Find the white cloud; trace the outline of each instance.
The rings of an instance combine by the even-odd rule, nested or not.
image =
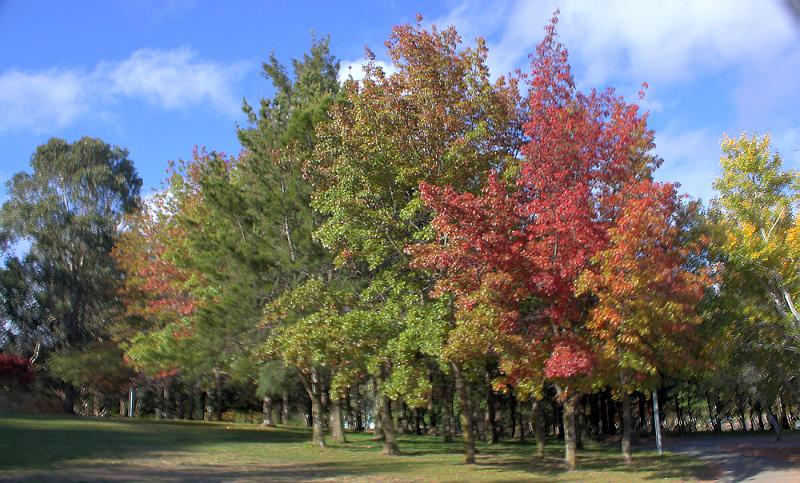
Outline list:
[[[714,196],[712,186],[713,180],[717,177],[719,170],[720,143],[722,136],[707,129],[680,131],[666,129],[660,132],[656,132],[656,152],[664,159],[664,163],[656,173],[656,177],[662,181],[679,182],[681,186],[680,191],[702,199],[707,202]]]
[[[87,76],[77,71],[61,71],[53,69],[44,72],[30,73],[12,70],[0,74],[0,132],[15,129],[30,129],[39,130],[45,127],[62,127],[73,122],[87,111],[90,97],[87,91]]]
[[[345,61],[341,61],[338,75],[340,83],[351,77],[355,80],[360,80],[364,78],[364,67],[368,61],[366,58],[361,58],[355,60]],[[378,66],[388,75],[392,74],[396,70],[392,64],[377,59],[374,63]]]
[[[433,22],[441,24],[454,24],[467,38],[481,34],[489,36],[490,59],[495,75],[505,73],[521,64],[543,36],[543,28],[556,8],[560,9],[559,33],[567,46],[582,62],[581,79],[592,85],[605,82],[612,77],[633,77],[650,82],[671,82],[694,77],[698,68],[722,68],[745,62],[762,62],[776,59],[788,49],[797,49],[799,38],[793,20],[780,1],[714,0],[631,1],[627,0],[609,0],[600,2],[577,0],[501,1],[467,1],[454,8],[448,15]]]
[[[574,74],[581,88],[614,85],[627,98],[634,98],[641,81],[651,85],[642,106],[656,114],[650,118],[653,124],[666,124],[666,128],[656,132],[657,153],[666,160],[658,174],[659,179],[680,181],[683,191],[707,200],[713,195],[711,184],[719,169],[719,141],[724,131],[737,136],[743,131],[773,131],[774,144],[791,167],[800,168],[800,127],[798,123],[800,64],[800,27],[782,0],[603,0],[466,0],[453,7],[447,15],[431,22],[440,25],[454,24],[467,42],[479,35],[486,36],[489,49],[488,64],[494,76],[527,66],[527,59],[545,34],[543,29],[556,9],[560,10],[558,34],[569,51]],[[714,89],[714,99],[703,99],[696,93],[708,91]]]
[[[150,49],[137,50],[129,58],[116,62],[101,62],[90,72],[77,69],[60,70],[55,69],[33,72],[14,70],[0,72],[0,131],[31,130],[39,132],[64,127],[90,115],[102,114],[104,107],[125,100],[144,100],[157,107],[169,110],[181,109],[188,106],[205,104],[226,115],[238,113],[239,101],[233,89],[246,70],[241,63],[227,64],[201,60],[197,53],[187,48],[178,48],[173,50]]]
[[[223,65],[198,59],[197,53],[187,48],[180,48],[171,50],[143,49],[136,51],[127,59],[121,62],[99,68],[110,67],[105,75],[111,84],[109,93],[126,97],[141,97],[155,105],[168,109],[177,109],[185,106],[208,102],[216,109],[227,114],[238,112],[241,103],[232,93],[232,87],[245,71],[243,64]]]

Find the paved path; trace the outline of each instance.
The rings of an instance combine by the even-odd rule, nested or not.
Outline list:
[[[800,434],[784,434],[779,442],[774,437],[762,434],[756,435],[738,435],[696,436],[668,439],[664,442],[664,449],[676,453],[689,454],[701,458],[719,469],[722,482],[800,482]]]

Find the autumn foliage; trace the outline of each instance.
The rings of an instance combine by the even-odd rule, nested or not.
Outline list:
[[[575,290],[581,274],[594,269],[598,256],[621,238],[635,244],[642,228],[619,220],[632,203],[627,193],[660,189],[648,179],[658,163],[648,152],[653,147],[653,135],[637,105],[627,103],[612,90],[581,93],[575,86],[564,47],[556,40],[555,18],[533,57],[529,79],[528,118],[523,131],[529,140],[522,148],[523,158],[518,165],[496,166],[488,175],[487,182],[480,195],[422,183],[420,187],[425,204],[436,213],[433,223],[439,241],[410,249],[419,267],[437,270],[443,274],[437,285],[438,293],[454,293],[460,306],[469,311],[478,303],[490,303],[504,308],[497,322],[506,333],[524,334],[530,351],[541,355],[545,377],[563,381],[591,374],[596,361],[591,347],[594,341],[585,316],[593,303],[587,293]],[[670,213],[679,207],[674,203],[661,207]],[[646,197],[655,202],[668,202],[662,196]]]

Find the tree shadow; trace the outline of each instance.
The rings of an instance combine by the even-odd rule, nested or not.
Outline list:
[[[79,459],[140,457],[144,454],[168,451],[186,451],[196,446],[218,443],[236,442],[273,444],[300,443],[309,440],[309,432],[299,428],[284,428],[276,430],[229,425],[218,423],[165,421],[161,422],[110,418],[94,418],[30,416],[18,417],[2,416],[0,422],[0,469],[38,468],[52,466],[71,460]]]

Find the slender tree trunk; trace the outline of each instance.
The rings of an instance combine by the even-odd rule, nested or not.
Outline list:
[[[522,406],[515,396],[512,395],[512,407],[511,409],[514,416],[514,427],[513,436],[516,441],[525,441],[525,428],[522,411]]]
[[[739,391],[738,386],[735,391],[736,397],[736,404],[737,408],[738,418],[740,422],[741,429],[745,432],[747,432],[748,428],[746,423],[746,419],[744,403],[742,395]]]
[[[392,420],[393,426],[397,434],[404,434],[405,431],[403,426],[402,417],[402,410],[401,401],[402,400],[398,399],[391,402],[392,413]]]
[[[222,399],[222,376],[219,371],[215,371],[215,383],[214,387],[213,410],[213,417],[214,421],[221,421],[222,417],[223,408],[222,407],[223,402]]]
[[[195,394],[195,388],[193,383],[188,385],[187,392],[188,390],[187,399],[186,412],[188,420],[194,420],[195,399],[196,395]]]
[[[783,395],[779,395],[779,400],[781,411],[781,419],[780,421],[782,429],[786,430],[790,430],[790,425],[785,401]]]
[[[534,422],[534,431],[537,449],[537,456],[543,458],[545,454],[545,428],[544,412],[542,406],[542,401],[538,400],[534,398],[532,402],[532,414]]]
[[[626,463],[630,464],[632,461],[631,445],[632,429],[631,404],[630,395],[623,392],[621,401],[622,411],[622,432],[621,447],[623,456]]]
[[[101,406],[99,394],[95,391],[92,396],[92,415],[96,417],[99,417],[101,413]]]
[[[486,391],[486,408],[484,420],[484,440],[488,441],[491,444],[495,444],[499,441],[497,424],[495,403],[496,403],[493,389],[488,382],[490,376],[487,370],[486,375],[487,380]]]
[[[610,434],[608,426],[608,418],[607,401],[605,396],[605,392],[601,392],[597,395],[598,399],[599,412],[599,416],[600,434]]]
[[[606,393],[607,405],[606,403],[608,421],[607,422],[608,434],[612,435],[616,434],[615,413],[616,413],[615,407],[616,407],[615,401],[611,398],[611,394],[608,390]]]
[[[267,427],[276,427],[272,417],[273,409],[273,403],[271,395],[265,395],[262,401],[262,405],[263,419],[262,426]]]
[[[679,434],[684,434],[684,425],[683,414],[682,410],[677,393],[674,396],[674,404],[676,413],[677,425]]]
[[[156,389],[157,397],[156,396],[155,419],[160,420],[164,414],[164,403],[165,405],[164,396],[164,392],[163,387],[157,385]]]
[[[456,389],[458,393],[460,405],[461,413],[460,417],[462,429],[462,435],[464,443],[465,459],[465,464],[474,464],[476,455],[472,419],[472,413],[470,401],[465,379],[460,366],[455,363],[451,363],[455,378]]]
[[[200,412],[200,416],[199,420],[204,421],[206,420],[208,400],[208,394],[206,390],[201,390],[200,395],[200,404],[199,408]],[[141,401],[141,398],[138,399]]]
[[[386,396],[378,392],[377,397],[379,401],[379,412],[383,437],[383,454],[394,456],[401,454],[396,440],[395,429],[391,405],[391,400]],[[380,377],[377,381],[378,387],[383,385],[386,369],[381,367],[380,372]],[[377,388],[382,392],[382,387]]]
[[[443,426],[442,430],[443,438],[443,442],[447,443],[451,442],[454,431],[453,399],[451,388],[449,383],[445,382],[442,388],[442,395],[443,397],[441,402],[443,418]]]
[[[174,419],[174,414],[172,410],[172,406],[171,401],[172,397],[172,393],[170,385],[170,381],[168,379],[164,381],[163,392],[163,399],[164,407],[163,405],[164,417],[167,419]]]
[[[581,403],[581,399],[576,400],[575,415],[575,421],[576,427],[575,431],[576,437],[576,448],[580,450],[584,449],[583,442],[583,435],[585,424],[585,414],[583,408],[584,407]]]
[[[429,368],[428,372],[428,376],[431,383],[431,389],[427,396],[427,400],[426,413],[428,430],[427,431],[428,434],[438,434],[439,432],[437,425],[437,420],[435,412],[435,402],[434,393],[437,386]]]
[[[352,388],[348,387],[342,400],[343,409],[342,407],[343,414],[342,417],[346,424],[347,428],[353,430],[354,426],[354,417],[351,400],[351,389]]]
[[[340,443],[345,443],[347,442],[343,425],[342,404],[342,400],[336,396],[331,399],[330,423],[331,425],[331,435],[334,440]]]
[[[282,395],[281,420],[281,424],[285,425],[289,424],[289,415],[290,407],[289,394],[288,390],[283,390]]]
[[[647,402],[645,394],[643,392],[639,392],[637,400],[638,400],[638,427],[639,431],[643,431],[648,428],[647,417],[647,411],[646,406]]]
[[[576,417],[578,396],[574,394],[570,394],[563,400],[563,407],[565,451],[565,463],[568,470],[573,472],[577,467],[576,459],[577,443],[577,432]]]

